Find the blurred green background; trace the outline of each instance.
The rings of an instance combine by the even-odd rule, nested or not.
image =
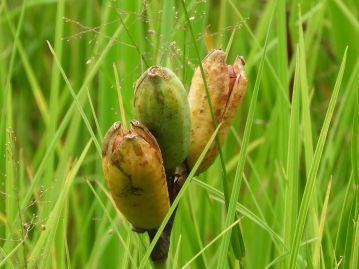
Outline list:
[[[146,268],[154,266],[144,256],[149,244],[147,236],[130,232],[129,224],[112,206],[102,173],[100,149],[104,132],[120,117],[113,64],[117,67],[127,118],[134,118],[132,101],[135,81],[151,65],[169,66],[180,77],[188,91],[194,70],[210,49],[221,48],[228,52],[228,63],[232,63],[237,55],[244,55],[249,86],[246,95],[223,148],[225,167],[218,160],[208,171],[192,179],[179,205],[172,236],[168,268],[344,268],[359,268],[359,200],[358,193],[359,173],[358,162],[359,127],[358,84],[359,70],[359,6],[356,0],[256,1],[243,0],[130,1],[0,0],[0,268],[137,268],[140,264]],[[235,211],[240,223],[246,252],[240,263],[236,258],[245,253],[238,253],[224,243],[228,230],[225,225],[227,212],[224,202],[222,168],[227,170],[226,182],[230,186],[235,182],[242,184]],[[234,175],[239,160],[245,160],[244,177]],[[248,142],[246,154],[240,151],[246,128]],[[199,48],[200,57],[196,54],[195,45]],[[232,236],[232,242],[241,240]]]

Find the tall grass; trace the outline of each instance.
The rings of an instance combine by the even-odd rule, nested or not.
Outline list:
[[[131,232],[129,223],[115,208],[105,184],[101,168],[101,146],[103,135],[113,122],[121,119],[118,92],[122,95],[124,112],[128,120],[134,117],[132,102],[134,82],[149,65],[164,65],[173,69],[189,89],[194,69],[210,49],[220,47],[228,52],[228,62],[232,62],[237,54],[245,56],[248,81],[247,93],[219,157],[209,170],[195,178],[193,170],[166,219],[178,203],[167,268],[359,268],[359,38],[359,8],[355,0],[285,1],[240,1],[236,0],[208,1],[129,1],[1,0],[0,8],[0,268],[150,268],[154,266],[148,258],[153,246],[145,235]],[[236,243],[243,241],[245,248],[244,257],[240,260]]]

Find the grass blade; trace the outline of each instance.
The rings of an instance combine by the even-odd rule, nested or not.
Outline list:
[[[300,83],[299,53],[297,53],[296,62],[295,76],[294,81],[292,103],[290,119],[289,132],[288,148],[287,171],[287,179],[285,188],[284,215],[284,241],[287,248],[289,250],[295,223],[295,218],[297,214],[297,204],[298,194],[299,162],[299,148],[300,146],[299,137],[299,81]],[[284,269],[288,265],[284,263]]]
[[[333,114],[338,95],[340,89],[346,63],[347,54],[347,50],[346,48],[343,58],[330,102],[328,108],[323,125],[317,144],[310,170],[306,184],[299,212],[293,239],[290,252],[289,268],[295,268],[299,249],[300,242],[303,234],[305,224],[313,190],[318,170],[324,147],[330,124]]]
[[[235,207],[238,200],[241,182],[243,174],[247,153],[247,149],[249,142],[256,106],[259,89],[265,58],[270,29],[271,24],[276,4],[276,1],[274,1],[272,9],[272,13],[265,41],[264,48],[263,56],[260,63],[258,74],[256,80],[248,114],[243,139],[240,155],[240,158],[238,163],[234,181],[230,198],[228,210],[225,222],[225,227],[229,226],[234,218],[235,214]],[[217,268],[222,268],[225,263],[225,260],[227,256],[229,241],[231,234],[231,230],[223,236],[223,237],[219,251],[219,256],[217,264]]]
[[[182,5],[192,38],[194,45],[197,58],[199,62],[199,66],[204,85],[207,100],[209,107],[210,112],[213,125],[216,128],[218,125],[214,112],[214,108],[211,99],[210,93],[208,87],[206,76],[203,68],[198,46],[197,46],[194,34],[188,13],[185,5],[184,0],[181,0]],[[220,159],[221,163],[222,173],[222,180],[225,197],[225,204],[228,211],[229,204],[229,186],[228,182],[225,162],[219,137],[215,136],[215,141],[217,145]],[[245,256],[245,252],[242,234],[239,226],[238,226],[234,228],[233,227],[232,246],[234,251],[234,255],[235,255],[237,259],[241,259]]]
[[[45,268],[42,266],[46,266],[46,262],[51,249],[51,245],[54,239],[58,224],[59,224],[59,219],[68,195],[70,189],[73,183],[73,181],[92,143],[91,139],[87,144],[78,160],[68,174],[65,180],[64,184],[54,208],[51,212],[49,216],[48,220],[46,224],[46,230],[41,233],[40,237],[36,243],[31,254],[29,261],[29,268],[34,268],[35,264],[37,267],[40,263],[40,268]]]
[[[83,119],[95,145],[99,156],[101,156],[102,152],[100,144],[94,132],[86,115],[78,98],[74,90],[71,85],[70,81],[68,79],[54,50],[48,40],[47,43],[56,63],[56,64],[60,71],[69,89],[77,107]]]
[[[187,177],[181,189],[171,206],[160,226],[158,229],[156,234],[150,244],[145,254],[142,259],[140,264],[138,268],[140,269],[144,268],[149,257],[153,249],[165,227],[170,218],[178,205],[179,202],[182,197],[188,188],[191,182],[194,175],[195,175],[200,164],[201,163],[214,140],[218,132],[221,125],[218,125],[218,126],[210,139],[204,149],[191,171]]]

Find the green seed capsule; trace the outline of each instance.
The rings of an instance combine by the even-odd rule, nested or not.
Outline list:
[[[136,84],[134,104],[137,117],[151,132],[155,137],[161,149],[165,168],[168,169],[173,169],[186,159],[189,149],[190,142],[191,122],[190,113],[186,90],[181,82],[173,72],[167,68],[156,66],[148,69],[138,80]]]

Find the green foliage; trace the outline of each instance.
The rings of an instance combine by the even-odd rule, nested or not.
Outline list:
[[[115,208],[108,192],[101,169],[101,147],[104,131],[121,118],[116,89],[120,89],[127,120],[134,118],[133,101],[135,80],[151,65],[163,65],[173,69],[188,91],[194,69],[210,49],[220,47],[228,52],[228,63],[239,54],[245,57],[248,80],[247,93],[222,150],[222,155],[208,171],[195,178],[193,170],[162,225],[160,231],[178,205],[167,268],[358,268],[359,264],[359,145],[359,38],[359,9],[356,0],[307,0],[298,5],[297,1],[241,1],[237,0],[137,1],[96,0],[92,1],[38,0],[10,1],[0,0],[0,268],[150,268],[149,255],[154,246],[145,235],[132,233],[128,223]],[[239,263],[235,245],[239,223],[246,251],[244,257]]]

